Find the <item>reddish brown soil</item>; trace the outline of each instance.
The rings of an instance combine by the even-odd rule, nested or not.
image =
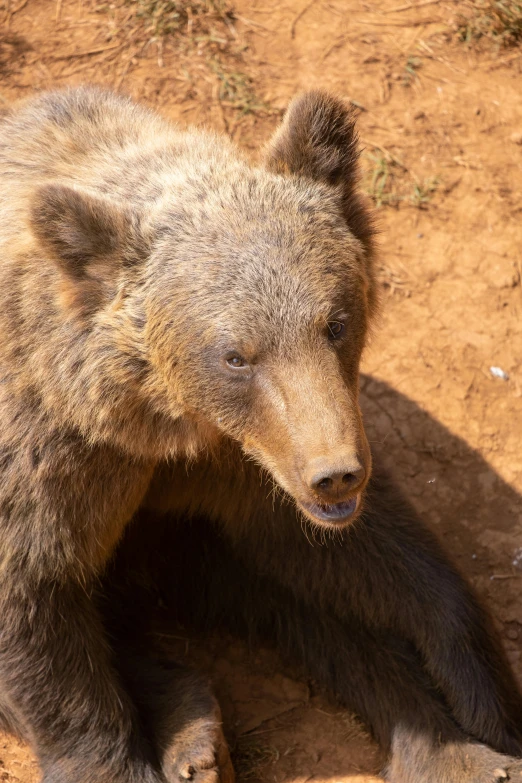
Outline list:
[[[289,98],[299,89],[323,85],[361,105],[360,126],[370,175],[378,157],[396,161],[394,191],[403,197],[398,208],[380,209],[383,300],[383,318],[365,358],[364,405],[371,440],[421,512],[445,542],[457,562],[491,608],[518,678],[522,681],[522,305],[521,271],[522,116],[520,112],[521,50],[497,50],[488,45],[468,49],[448,33],[456,7],[449,2],[411,3],[386,0],[349,4],[340,0],[286,0],[236,0],[236,20],[227,29],[224,44],[200,43],[188,49],[176,41],[160,45],[137,35],[127,6],[109,5],[102,12],[89,2],[10,1],[0,45],[1,101],[4,106],[39,89],[88,81],[119,87],[182,123],[207,123],[230,133],[251,151],[267,138]],[[221,699],[228,731],[235,744],[241,778],[267,782],[324,780],[369,782],[379,763],[378,751],[353,720],[314,686],[285,670],[269,651],[250,652],[229,640],[215,640],[206,646],[189,639],[176,641],[179,653],[209,669]],[[220,49],[229,69],[251,75],[254,112],[243,114],[220,94],[218,78],[208,63]],[[7,737],[0,744],[0,780],[31,783],[39,778],[30,754]],[[435,177],[440,184],[424,210],[412,205],[413,187]],[[510,380],[492,377],[490,366],[503,368]]]

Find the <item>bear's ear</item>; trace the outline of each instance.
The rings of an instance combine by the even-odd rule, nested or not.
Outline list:
[[[264,164],[270,170],[281,175],[302,177],[321,182],[331,187],[340,199],[341,209],[351,233],[361,242],[369,285],[368,299],[371,311],[375,309],[376,293],[373,264],[375,231],[369,206],[358,190],[359,172],[359,150],[354,111],[339,99],[320,91],[310,91],[298,96],[290,103],[282,123],[265,150]]]
[[[69,277],[79,282],[87,277],[95,277],[117,256],[121,253],[127,238],[130,219],[123,209],[108,199],[59,184],[52,183],[40,187],[33,196],[30,213],[30,221],[32,230],[39,242],[52,257],[62,271]]]
[[[269,169],[277,173],[302,176],[334,186],[357,180],[358,148],[354,114],[341,100],[320,91],[310,91],[299,96],[290,103],[282,123],[269,144],[265,156],[265,163]]]
[[[30,208],[30,223],[32,231],[41,246],[54,261],[62,273],[61,300],[66,307],[84,315],[92,313],[115,298],[124,266],[132,265],[145,251],[144,243],[136,221],[131,212],[108,198],[59,184],[51,183],[38,188],[33,196]]]

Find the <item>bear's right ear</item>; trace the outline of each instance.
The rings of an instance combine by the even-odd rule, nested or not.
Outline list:
[[[30,223],[32,231],[39,243],[61,270],[64,280],[64,292],[68,292],[67,301],[83,310],[92,310],[111,299],[116,292],[119,274],[130,248],[137,250],[137,233],[130,213],[123,207],[108,198],[52,182],[38,188],[32,199],[30,210]]]
[[[77,280],[95,272],[96,265],[104,263],[122,248],[129,220],[125,212],[108,199],[104,198],[60,184],[51,183],[38,188],[32,199],[30,215],[30,223],[34,234],[65,274]]]
[[[266,148],[263,164],[270,170],[282,175],[303,177],[329,185],[338,193],[348,226],[355,237],[360,240],[369,260],[373,254],[374,227],[369,209],[358,191],[359,172],[358,168],[359,158],[358,140],[354,111],[339,99],[321,91],[310,91],[299,96],[290,103],[283,121]]]

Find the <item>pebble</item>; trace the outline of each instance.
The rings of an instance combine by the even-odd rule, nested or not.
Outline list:
[[[505,381],[509,381],[509,374],[503,370],[499,367],[495,366],[492,366],[489,368],[492,375]]]

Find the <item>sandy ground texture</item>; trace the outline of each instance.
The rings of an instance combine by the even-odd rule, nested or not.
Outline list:
[[[71,0],[8,0],[0,34],[0,100],[5,107],[37,90],[90,81],[122,89],[183,124],[208,124],[231,135],[252,154],[272,131],[291,96],[301,89],[321,85],[351,100],[357,108],[364,147],[365,187],[379,205],[383,317],[364,359],[363,393],[366,424],[374,446],[491,609],[518,678],[522,680],[522,258],[522,115],[520,111],[522,48],[501,48],[488,41],[467,46],[453,32],[463,3],[389,0],[358,2],[339,0],[237,0],[232,13],[202,18],[185,2],[179,28],[162,37],[161,21],[135,12],[154,8],[154,1],[99,3]],[[240,780],[369,783],[380,766],[379,752],[354,719],[310,683],[284,668],[270,651],[249,651],[231,639],[214,639],[206,644],[183,638],[176,640],[177,653],[199,663],[211,674],[222,703],[227,730],[235,750]],[[0,739],[0,780],[30,783],[39,779],[35,762],[24,748],[7,737]],[[498,367],[507,375],[495,378],[490,368]]]

